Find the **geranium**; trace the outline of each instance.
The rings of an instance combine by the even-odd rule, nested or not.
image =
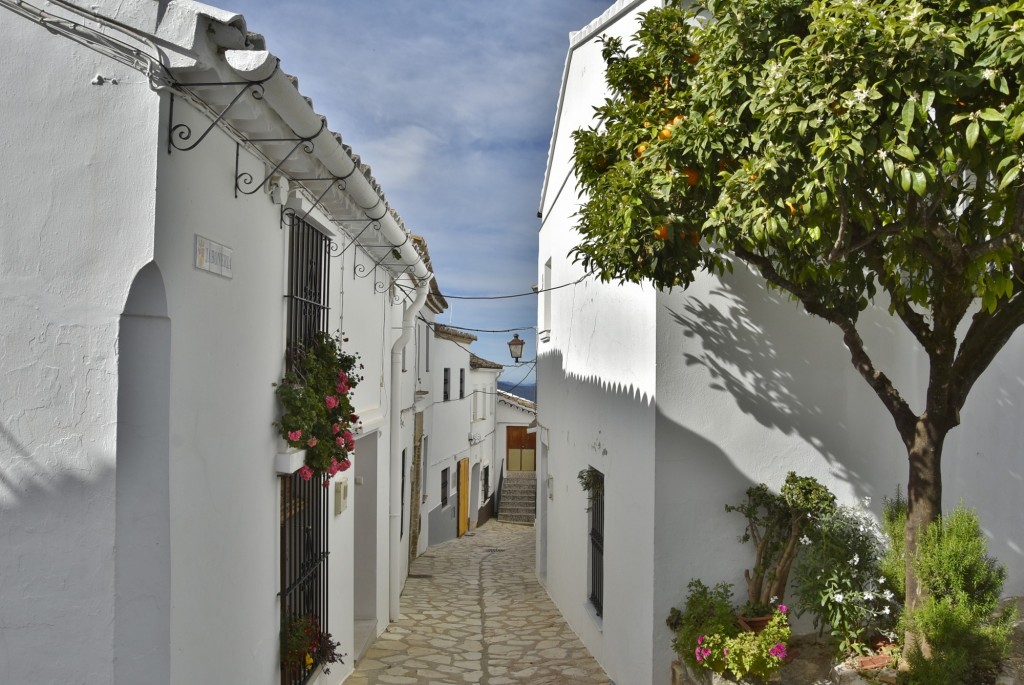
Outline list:
[[[358,360],[356,356],[342,351],[342,338],[319,332],[310,344],[292,351],[293,367],[275,387],[275,393],[282,406],[281,418],[273,424],[291,447],[306,450],[304,467],[297,473],[307,480],[315,474],[328,478],[348,468],[350,458],[356,446],[352,431],[358,418],[353,411],[351,392],[362,379],[356,371]]]

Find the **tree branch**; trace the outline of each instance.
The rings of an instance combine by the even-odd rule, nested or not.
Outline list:
[[[961,409],[973,385],[1017,329],[1024,324],[1024,293],[1018,293],[996,309],[994,313],[990,314],[984,310],[979,310],[972,318],[972,322],[957,352],[952,368],[956,394],[953,398],[957,411]]]
[[[735,253],[741,260],[757,268],[765,280],[797,297],[807,312],[836,325],[842,331],[845,343],[851,355],[851,363],[873,390],[893,417],[897,428],[908,447],[913,443],[916,417],[891,380],[885,373],[875,368],[867,352],[854,322],[826,306],[809,290],[781,276],[768,258],[753,253],[737,246]]]

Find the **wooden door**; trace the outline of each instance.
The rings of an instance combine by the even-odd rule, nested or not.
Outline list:
[[[458,462],[458,489],[457,534],[459,538],[468,530],[469,518],[469,492],[470,488],[469,473],[469,458],[464,458]]]
[[[506,471],[536,471],[536,434],[527,432],[527,426],[506,426]]]

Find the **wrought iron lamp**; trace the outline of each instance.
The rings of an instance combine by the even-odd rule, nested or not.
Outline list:
[[[522,356],[525,343],[525,341],[519,338],[518,333],[515,333],[512,340],[507,342],[511,355],[517,364]]]

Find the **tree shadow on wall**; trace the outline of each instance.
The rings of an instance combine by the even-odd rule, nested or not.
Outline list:
[[[700,340],[700,352],[691,344],[681,351],[686,367],[703,367],[710,379],[709,388],[729,394],[739,410],[767,428],[789,435],[798,435],[827,460],[835,476],[855,486],[862,494],[872,494],[867,474],[878,470],[880,456],[890,465],[897,453],[878,455],[875,446],[888,443],[883,431],[892,431],[894,451],[900,447],[890,418],[866,386],[851,388],[850,359],[840,334],[832,325],[812,317],[782,295],[766,291],[761,282],[748,272],[737,268],[737,272],[711,289],[709,297],[697,298],[686,293],[672,294],[662,300],[685,338]],[[867,429],[875,432],[868,437],[863,432]]]

